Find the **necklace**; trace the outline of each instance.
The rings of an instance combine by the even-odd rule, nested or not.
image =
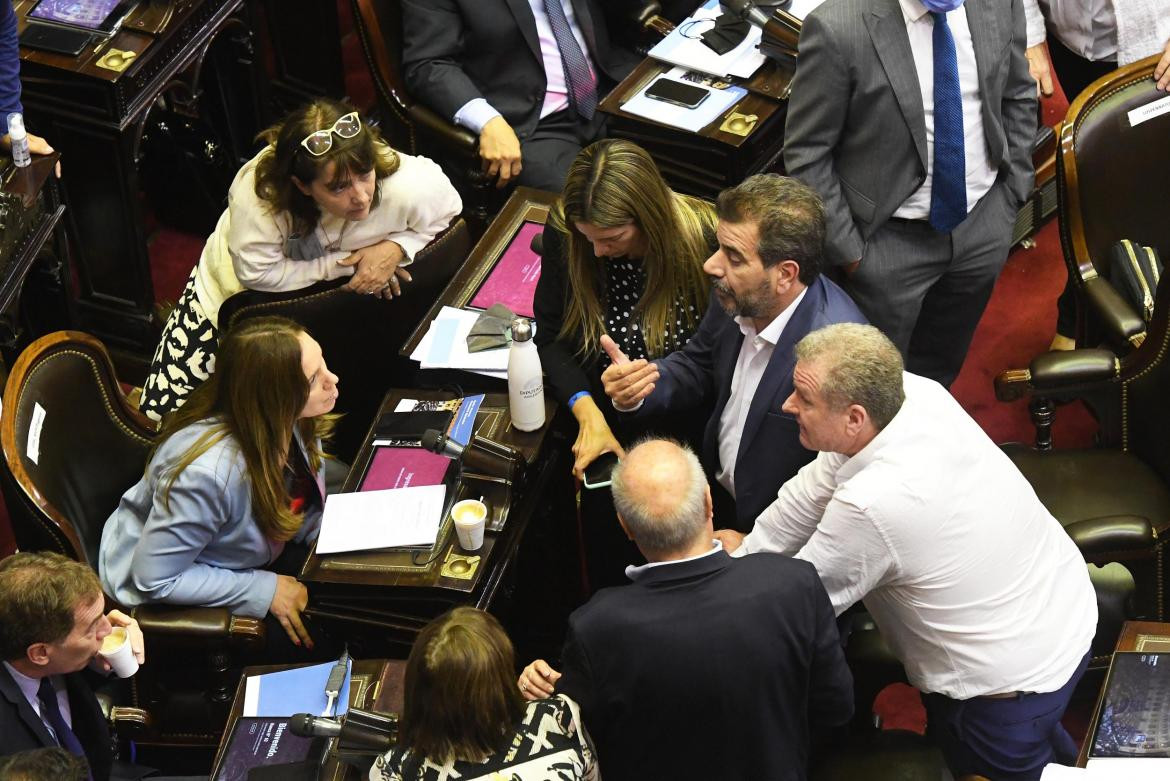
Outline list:
[[[343,220],[336,240],[331,240],[325,225],[324,221],[320,221],[319,225],[326,241],[325,250],[330,252],[340,250],[340,247],[344,233],[348,225],[349,220]]]

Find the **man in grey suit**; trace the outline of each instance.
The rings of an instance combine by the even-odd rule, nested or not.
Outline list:
[[[828,222],[827,261],[845,268],[846,287],[868,319],[886,333],[905,356],[907,370],[949,385],[956,377],[1009,248],[1011,228],[1019,207],[1033,189],[1031,151],[1036,125],[1036,89],[1025,58],[1025,22],[1020,0],[877,0],[828,0],[805,18],[787,121],[784,156],[788,172],[817,189],[825,203]]]

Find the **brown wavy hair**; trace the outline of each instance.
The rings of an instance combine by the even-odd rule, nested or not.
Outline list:
[[[358,134],[347,140],[333,133],[331,148],[322,156],[313,156],[300,143],[315,131],[331,128],[338,118],[356,110],[346,104],[326,98],[319,98],[295,110],[278,123],[260,133],[256,139],[269,144],[257,162],[255,173],[255,192],[258,198],[270,205],[274,212],[288,212],[292,218],[294,231],[308,233],[315,229],[320,216],[320,209],[312,197],[301,192],[294,183],[294,177],[306,186],[317,180],[330,161],[336,163],[332,178],[325,184],[331,188],[345,187],[354,174],[365,174],[374,169],[377,183],[370,208],[376,208],[380,202],[380,181],[397,171],[400,163],[398,156],[386,143],[377,129],[363,120]]]
[[[404,704],[399,726],[399,745],[408,747],[414,756],[441,763],[451,760],[477,761],[502,750],[508,745],[525,708],[516,684],[513,646],[498,620],[486,612],[468,607],[457,607],[429,623],[420,633],[412,648],[405,671]]]
[[[211,447],[230,435],[243,455],[251,488],[252,509],[255,521],[266,537],[279,542],[293,538],[303,524],[303,514],[293,513],[284,477],[294,426],[300,433],[312,472],[318,471],[323,455],[317,442],[329,436],[338,416],[325,415],[310,419],[298,418],[308,399],[310,388],[302,366],[299,336],[306,329],[283,317],[263,317],[248,320],[224,334],[220,340],[215,369],[210,378],[191,393],[186,404],[164,417],[155,451],[177,431],[209,417],[217,423],[195,441],[163,479],[163,499],[165,507],[175,478]]]
[[[567,264],[571,293],[559,338],[569,340],[578,335],[583,339],[582,354],[588,355],[599,351],[599,340],[605,329],[601,292],[604,284],[603,265],[593,252],[592,244],[574,227],[576,222],[586,222],[606,229],[634,223],[646,238],[647,250],[642,260],[646,287],[634,310],[650,355],[659,356],[679,327],[675,321],[680,301],[692,303],[695,315],[684,306],[683,331],[693,332],[708,304],[709,281],[702,267],[710,252],[710,237],[714,236],[717,221],[712,203],[671,192],[648,153],[633,142],[611,139],[594,143],[581,151],[570,167],[563,192],[549,217],[553,226],[567,234]]]

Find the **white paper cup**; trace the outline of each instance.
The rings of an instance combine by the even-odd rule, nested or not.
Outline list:
[[[487,506],[482,502],[475,499],[469,499],[458,502],[452,507],[451,514],[456,530],[460,547],[467,551],[476,551],[482,546],[487,515]]]
[[[127,678],[135,674],[139,668],[139,664],[134,654],[126,628],[122,627],[114,627],[110,634],[104,638],[99,653],[110,665],[115,675],[121,678]]]

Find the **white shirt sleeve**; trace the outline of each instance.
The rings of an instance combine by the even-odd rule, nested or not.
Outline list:
[[[424,247],[456,218],[462,210],[462,203],[459,195],[438,164],[425,157],[399,155],[401,162],[399,170],[382,182],[381,200],[378,211],[398,212],[392,219],[398,227],[388,231],[385,238],[398,244],[408,259],[402,265],[409,265],[416,253]]]
[[[287,237],[279,224],[280,218],[248,188],[245,192],[229,197],[230,225],[227,241],[228,250],[236,277],[245,288],[269,292],[278,292],[301,289],[320,281],[351,275],[354,268],[338,265],[337,261],[349,256],[349,251],[329,252],[315,259],[292,261],[284,255],[284,243]]]
[[[839,499],[835,499],[829,503],[816,530],[795,557],[812,563],[820,576],[835,610],[837,616],[886,581],[898,569],[893,550],[877,525],[860,507]]]
[[[478,135],[489,121],[501,114],[483,98],[474,98],[460,108],[456,113],[453,119],[455,124],[465,127]]]
[[[1026,24],[1026,46],[1030,48],[1044,42],[1046,38],[1045,20],[1037,0],[1022,0]]]
[[[837,486],[836,473],[844,457],[829,453],[819,453],[816,459],[804,467],[781,487],[776,500],[757,517],[753,531],[744,538],[741,545],[732,555],[737,557],[760,551],[778,552],[791,556],[801,549],[814,533]]]

